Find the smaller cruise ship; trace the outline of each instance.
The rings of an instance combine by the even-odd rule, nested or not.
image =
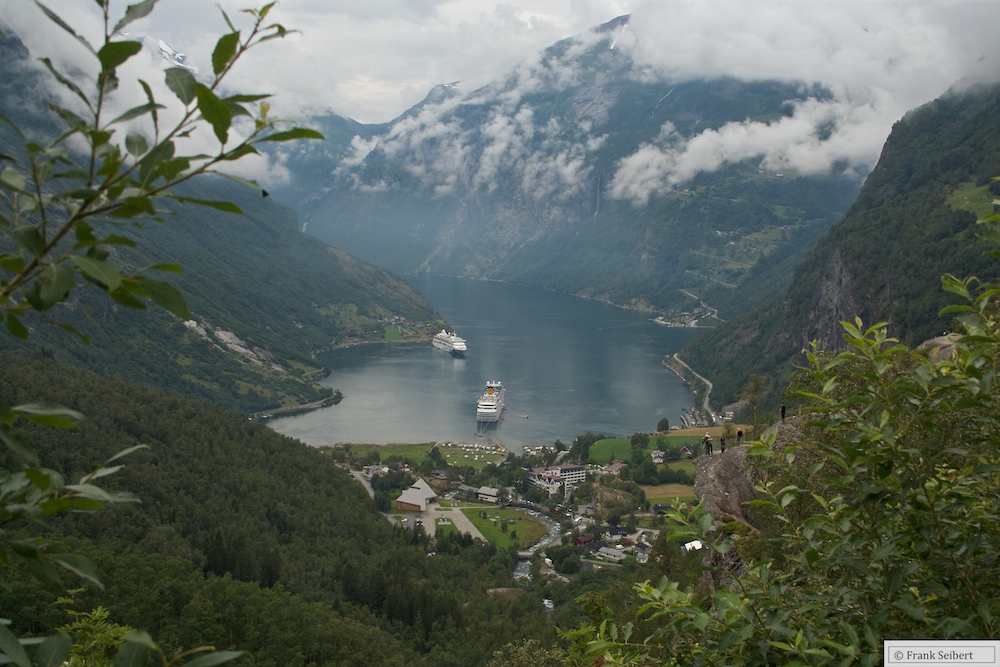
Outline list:
[[[498,422],[502,417],[502,413],[505,407],[504,402],[505,391],[500,380],[491,380],[487,381],[482,394],[477,401],[477,422],[486,423]]]
[[[450,333],[443,329],[435,335],[432,340],[434,347],[450,353],[454,356],[463,356],[467,348],[466,340],[458,336],[453,332]]]

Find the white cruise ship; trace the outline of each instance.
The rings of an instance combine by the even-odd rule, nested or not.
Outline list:
[[[455,332],[449,333],[443,329],[433,337],[432,342],[435,347],[450,353],[455,356],[463,356],[467,349],[466,340],[457,336]]]
[[[477,422],[487,423],[498,422],[502,417],[502,413],[504,409],[504,399],[505,391],[500,381],[496,380],[489,380],[486,384],[482,394],[477,402]]]

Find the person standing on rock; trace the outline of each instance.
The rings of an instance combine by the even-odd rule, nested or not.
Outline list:
[[[786,407],[784,402],[783,401],[780,408],[780,412],[781,422],[784,423],[785,421]]]
[[[743,437],[743,432],[741,428],[737,430],[737,445],[740,446],[742,445]]]
[[[726,438],[724,434],[720,436],[720,453],[724,454],[726,449]]]
[[[712,444],[710,435],[707,431],[703,439],[704,451],[705,455],[712,455]]]

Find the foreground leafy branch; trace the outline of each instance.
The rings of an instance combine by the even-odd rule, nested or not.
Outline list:
[[[773,433],[749,452],[755,459],[759,497],[753,508],[774,520],[764,539],[779,558],[749,558],[737,538],[720,539],[704,512],[673,512],[674,539],[702,539],[717,556],[737,550],[739,566],[721,573],[721,585],[709,594],[684,591],[668,580],[636,586],[643,601],[634,627],[603,620],[567,635],[578,642],[585,640],[589,659],[616,665],[878,665],[884,638],[991,638],[1000,632],[1000,364],[999,284],[945,276],[942,287],[962,300],[943,311],[954,316],[957,328],[944,352],[908,349],[887,335],[884,323],[864,328],[860,321],[842,323],[849,350],[833,355],[810,349],[800,397],[810,417],[801,441],[780,443]],[[1000,216],[981,222],[983,237],[1000,242]],[[635,636],[639,621],[656,629],[646,636]]]
[[[251,25],[242,31],[224,11],[223,16],[229,31],[218,40],[212,55],[212,74],[203,80],[183,66],[165,69],[164,84],[176,100],[157,100],[153,86],[142,80],[128,82],[139,87],[146,102],[112,116],[116,93],[122,85],[118,69],[142,51],[142,43],[128,38],[121,32],[133,22],[149,15],[158,0],[143,0],[127,7],[122,18],[112,21],[109,0],[96,0],[103,26],[103,40],[97,47],[55,12],[36,0],[39,10],[92,57],[98,73],[85,84],[66,74],[48,57],[39,60],[73,104],[46,102],[60,128],[47,144],[31,137],[9,117],[0,118],[20,141],[18,146],[0,149],[0,314],[10,334],[23,340],[31,335],[26,315],[47,313],[82,284],[101,290],[123,307],[144,308],[151,302],[185,320],[190,316],[184,298],[173,285],[150,274],[181,271],[175,264],[160,264],[128,273],[115,261],[114,248],[135,246],[127,227],[149,219],[163,222],[160,205],[164,200],[210,207],[224,212],[241,213],[231,202],[194,199],[178,193],[177,187],[196,177],[214,173],[260,189],[256,183],[224,172],[227,166],[248,156],[259,156],[262,143],[323,138],[317,131],[290,125],[272,116],[267,94],[225,94],[223,82],[243,55],[265,42],[288,35],[290,31],[267,19],[275,3],[242,11]],[[97,511],[107,503],[138,501],[133,494],[107,490],[97,483],[120,468],[118,460],[136,449],[124,450],[74,484],[67,484],[58,472],[43,467],[21,425],[74,428],[86,418],[71,409],[42,402],[15,406],[0,405],[0,441],[22,465],[0,472],[0,565],[16,558],[25,562],[38,580],[55,587],[61,586],[60,569],[102,585],[91,562],[77,554],[63,553],[41,537],[23,537],[25,527],[68,511]],[[211,666],[232,660],[239,652],[216,652],[208,646],[167,657],[146,634],[132,631],[125,636],[114,664]],[[66,633],[38,640],[17,638],[0,618],[0,663],[61,665],[69,658],[72,641]],[[210,153],[185,153],[192,141],[217,146]],[[33,659],[25,649],[34,645]]]

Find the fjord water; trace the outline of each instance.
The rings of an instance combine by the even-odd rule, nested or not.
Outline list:
[[[693,394],[660,362],[695,337],[698,330],[665,327],[652,321],[650,313],[622,309],[601,302],[536,289],[493,282],[416,275],[408,279],[469,345],[464,360],[435,349],[429,343],[364,345],[327,352],[320,358],[333,372],[323,383],[341,390],[345,398],[339,405],[269,422],[275,430],[314,445],[341,443],[418,443],[423,442],[500,443],[518,453],[525,446],[551,445],[557,438],[568,444],[579,434],[589,431],[617,437],[652,431],[663,416],[678,425],[682,409],[693,406]],[[506,390],[506,417],[498,424],[477,425],[474,406],[486,380],[501,380]]]

